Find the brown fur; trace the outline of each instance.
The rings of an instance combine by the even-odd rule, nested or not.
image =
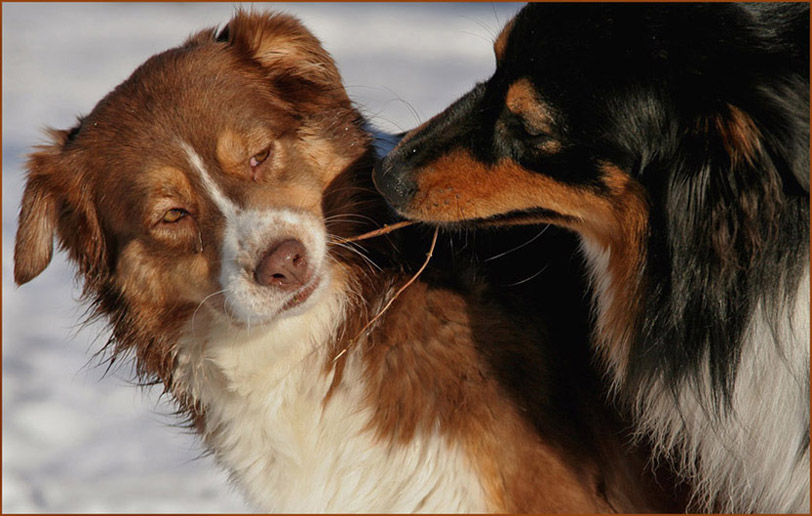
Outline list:
[[[509,324],[509,319],[499,316],[497,307],[465,299],[457,294],[418,282],[400,297],[394,310],[366,341],[366,366],[370,380],[368,401],[375,409],[371,426],[380,438],[406,444],[417,434],[427,434],[436,429],[451,443],[462,443],[481,475],[495,512],[604,512],[611,509],[598,490],[600,481],[586,447],[579,450],[559,444],[549,436],[539,435],[522,410],[538,412],[549,406],[548,393],[552,376],[543,357],[534,352],[531,344],[544,337],[530,330],[523,331]],[[522,386],[520,392],[510,392],[501,381],[504,375],[521,375],[520,369],[527,370],[532,386]],[[548,412],[544,417],[556,419],[554,413]]]
[[[715,130],[721,137],[724,148],[733,161],[743,160],[752,166],[761,150],[762,137],[758,128],[752,118],[735,106],[728,105],[728,117],[716,116],[711,122],[715,127],[705,127],[705,132],[711,133]]]
[[[556,359],[546,346],[534,345],[547,339],[542,330],[527,321],[505,315],[497,305],[483,300],[484,291],[469,292],[467,296],[418,281],[402,294],[367,339],[358,341],[365,351],[365,365],[369,380],[367,403],[374,408],[371,428],[382,441],[406,445],[415,436],[438,431],[451,443],[461,443],[479,472],[491,502],[490,511],[518,513],[646,511],[671,509],[669,498],[657,499],[658,488],[647,475],[639,450],[627,448],[616,420],[606,414],[597,394],[584,386],[574,409],[587,416],[589,428],[575,428],[572,421],[559,413],[553,398],[554,382],[565,382],[576,393],[580,388],[555,370]]]

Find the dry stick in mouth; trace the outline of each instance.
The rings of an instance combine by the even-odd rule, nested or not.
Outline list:
[[[342,350],[333,360],[333,362],[337,361],[341,356],[347,352],[349,348],[389,309],[394,302],[409,286],[415,282],[425,269],[433,255],[440,227],[436,227],[432,239],[430,247],[426,255],[426,259],[419,269],[404,285],[399,288],[386,304],[359,332],[352,340],[349,345]],[[397,224],[390,226],[394,231]],[[388,226],[384,226],[380,231],[384,230]],[[406,225],[411,224],[408,221]],[[368,233],[367,235],[374,236]]]
[[[414,221],[402,221],[389,225],[385,225],[378,229],[357,236],[346,238],[340,238],[340,243],[351,242],[363,240],[386,234],[396,230],[417,223]]]

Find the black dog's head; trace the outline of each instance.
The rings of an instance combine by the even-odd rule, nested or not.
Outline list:
[[[676,165],[697,168],[706,163],[673,163],[690,155],[714,164],[754,161],[766,150],[765,133],[776,131],[795,140],[790,143],[804,148],[807,138],[795,118],[781,119],[781,108],[806,102],[803,72],[807,71],[807,49],[794,46],[806,43],[809,33],[757,35],[759,27],[774,16],[773,30],[785,29],[780,20],[802,13],[803,5],[746,9],[733,5],[530,5],[505,27],[494,46],[498,66],[494,75],[426,124],[410,132],[379,169],[375,181],[393,206],[405,216],[432,222],[540,220],[587,225],[597,200],[611,200],[627,187],[646,197],[634,184],[648,188]],[[790,182],[808,186],[808,171],[804,163],[777,164]]]
[[[394,208],[404,216],[434,223],[507,224],[549,222],[577,231],[595,260],[610,257],[607,283],[599,286],[631,300],[606,315],[605,330],[622,342],[639,330],[653,335],[650,357],[658,356],[658,343],[690,342],[680,353],[694,361],[722,341],[738,342],[752,300],[778,282],[769,271],[808,255],[809,134],[808,129],[808,4],[529,4],[509,23],[495,41],[496,73],[436,117],[409,133],[376,170],[375,183]],[[738,351],[726,343],[717,351],[731,364],[712,374],[725,384],[728,367],[735,367]],[[661,312],[670,330],[656,329],[658,317],[634,317],[642,309]],[[711,315],[730,327],[717,332],[700,322]],[[643,309],[632,300],[645,298]]]

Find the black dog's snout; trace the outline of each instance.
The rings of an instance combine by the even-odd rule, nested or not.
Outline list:
[[[397,154],[391,154],[377,165],[373,172],[373,181],[377,189],[392,206],[393,208],[398,209],[406,207],[410,202],[416,191],[416,185],[410,176],[407,165],[406,167],[398,159]]]

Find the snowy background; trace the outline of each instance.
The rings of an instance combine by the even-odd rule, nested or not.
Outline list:
[[[149,56],[180,43],[193,31],[227,22],[238,3],[176,3],[66,4],[6,3],[2,4],[2,117],[3,336],[2,352],[2,512],[245,512],[250,510],[197,443],[194,437],[173,425],[172,408],[158,397],[159,391],[133,387],[127,369],[106,375],[91,357],[101,343],[95,340],[101,328],[77,326],[82,314],[71,268],[59,254],[42,275],[19,290],[13,283],[13,241],[22,186],[22,161],[31,146],[42,141],[42,127],[67,128]],[[436,113],[493,71],[492,41],[506,21],[520,8],[519,4],[253,4],[258,9],[268,7],[297,14],[335,57],[351,96],[378,127],[392,131],[411,128]]]

